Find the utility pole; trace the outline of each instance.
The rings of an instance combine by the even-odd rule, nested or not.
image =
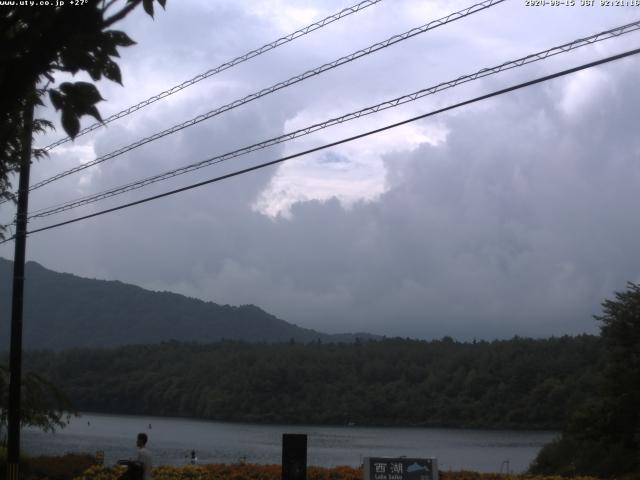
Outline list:
[[[24,292],[24,270],[25,266],[27,218],[33,123],[33,112],[35,104],[35,87],[27,98],[24,106],[21,161],[19,173],[18,201],[17,206],[13,281],[11,320],[10,368],[9,400],[8,411],[8,445],[7,456],[8,480],[19,480],[21,405],[22,359],[23,296]]]

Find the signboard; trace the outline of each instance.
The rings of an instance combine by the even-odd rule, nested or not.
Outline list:
[[[400,457],[396,458],[382,457],[364,457],[364,480],[438,480],[437,458],[414,458]]]

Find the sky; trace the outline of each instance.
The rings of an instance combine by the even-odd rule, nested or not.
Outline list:
[[[28,238],[27,257],[50,269],[91,278],[123,281],[158,291],[166,290],[221,304],[254,304],[291,323],[329,333],[356,332],[430,339],[448,335],[461,340],[596,333],[600,303],[631,281],[640,282],[640,137],[637,133],[640,92],[637,79],[640,59],[632,57],[470,105],[260,170],[152,202],[32,235]],[[524,0],[509,0],[276,92],[32,192],[29,209],[33,211],[199,161],[306,126],[640,19],[640,7],[594,6],[528,6]],[[105,101],[98,104],[103,118],[355,3],[333,0],[181,0],[171,0],[151,19],[139,10],[117,25],[138,43],[121,51],[122,86],[105,80],[97,83]],[[58,148],[32,166],[31,184],[301,73],[475,3],[459,1],[386,0],[217,75]],[[640,47],[640,34],[636,32],[465,84],[434,95],[104,201],[30,223],[34,229],[200,181],[355,135],[544,75]],[[35,139],[40,147],[63,136],[61,128]],[[13,242],[0,246],[0,257],[13,258]],[[13,206],[0,206],[0,220],[12,220]],[[57,119],[50,107],[36,112],[40,117]]]

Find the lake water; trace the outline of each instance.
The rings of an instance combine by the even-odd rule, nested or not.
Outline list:
[[[277,464],[281,462],[282,433],[306,433],[308,437],[308,464],[323,466],[349,465],[358,466],[364,456],[437,457],[440,470],[458,470],[463,469],[487,472],[507,471],[507,462],[510,471],[519,472],[524,471],[542,446],[557,435],[552,432],[460,430],[454,429],[297,426],[242,424],[175,418],[90,414],[83,414],[75,419],[64,429],[53,434],[27,429],[22,432],[22,448],[31,455],[105,451],[106,464],[113,464],[117,459],[130,458],[135,452],[135,440],[137,432],[146,432],[149,437],[148,447],[152,452],[155,464],[184,464],[191,449],[196,450],[199,463],[235,463],[243,460],[248,463]]]

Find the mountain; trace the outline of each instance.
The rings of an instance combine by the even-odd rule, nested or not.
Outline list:
[[[27,262],[25,273],[25,291],[23,341],[24,349],[46,349],[59,350],[77,347],[110,347],[131,344],[148,344],[172,340],[207,343],[225,338],[253,342],[280,342],[287,341],[308,342],[318,340],[325,342],[352,342],[356,337],[364,339],[374,337],[367,334],[330,335],[297,326],[280,319],[253,305],[234,306],[217,304],[168,292],[156,292],[120,282],[89,279],[70,274],[51,271],[34,262]],[[13,262],[0,257],[0,351],[8,349]]]

